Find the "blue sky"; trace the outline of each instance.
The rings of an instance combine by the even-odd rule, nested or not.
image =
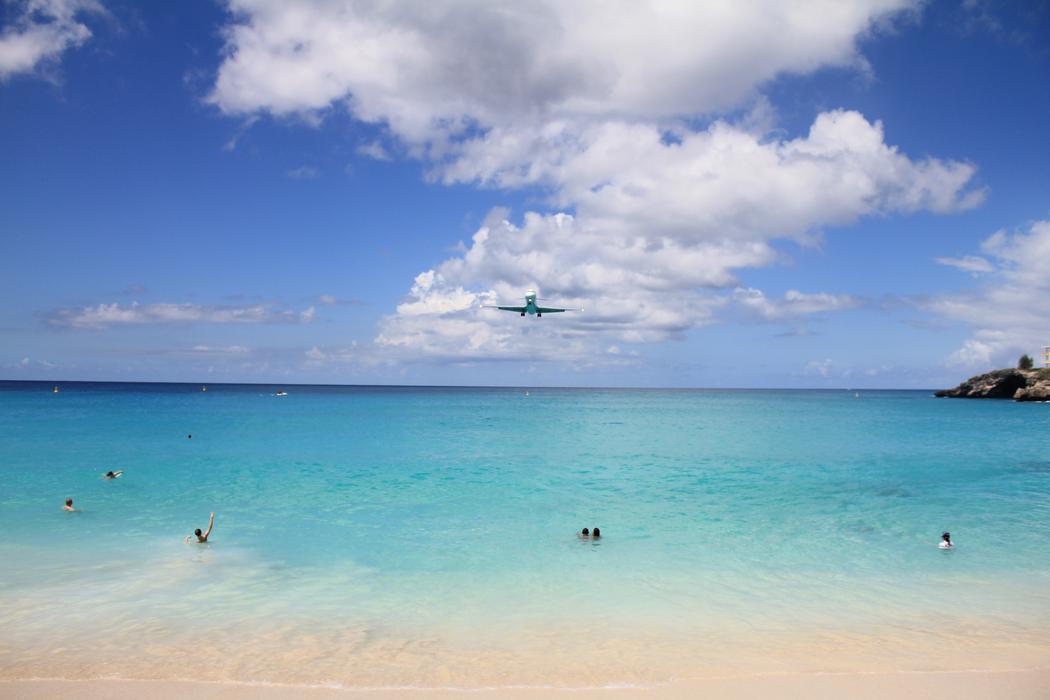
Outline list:
[[[817,3],[623,5],[618,11],[563,3],[391,3],[378,10],[336,2],[133,3],[110,0],[38,0],[4,3],[0,21],[0,379],[740,387],[941,387],[1050,344],[1050,10],[1040,3],[866,1],[825,7]],[[583,307],[585,312],[525,319],[482,308],[487,302],[514,302],[532,285],[554,303]]]

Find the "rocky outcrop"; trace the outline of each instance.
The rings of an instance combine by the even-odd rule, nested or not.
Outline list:
[[[1036,373],[1039,375],[1034,382],[1030,381],[1026,387],[1017,390],[1013,398],[1018,401],[1050,401],[1050,371],[1045,369]]]
[[[1020,401],[1050,401],[1050,369],[1029,370],[1011,369],[1002,369],[970,378],[954,389],[938,391],[934,394],[939,397],[970,398],[989,398],[1014,399]]]

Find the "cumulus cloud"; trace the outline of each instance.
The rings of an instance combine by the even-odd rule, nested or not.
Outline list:
[[[869,122],[858,112],[837,110],[818,115],[806,136],[781,141],[720,120],[701,132],[680,129],[672,141],[660,125],[607,122],[585,124],[551,123],[533,131],[495,129],[464,144],[455,161],[440,170],[446,182],[478,182],[508,188],[539,184],[552,188],[555,205],[575,205],[578,212],[607,230],[659,226],[666,234],[707,236],[716,228],[724,238],[751,238],[756,229],[780,236],[798,235],[812,227],[816,216],[822,225],[851,223],[863,215],[930,210],[943,213],[972,208],[983,200],[983,191],[967,189],[976,169],[972,164],[928,158],[913,160],[885,142],[882,122]]]
[[[498,211],[476,232],[465,252],[420,275],[398,313],[383,322],[380,340],[397,339],[401,347],[431,343],[450,351],[458,335],[465,352],[475,357],[488,347],[496,358],[506,356],[513,348],[528,347],[523,328],[472,309],[492,298],[513,300],[533,286],[559,303],[586,308],[588,312],[556,321],[569,338],[598,333],[593,343],[658,341],[682,336],[688,330],[714,321],[713,310],[728,306],[768,320],[853,308],[860,303],[849,295],[792,291],[782,299],[769,299],[759,290],[743,289],[727,294],[716,291],[737,287],[739,270],[771,265],[779,259],[774,244],[785,239],[804,241],[824,227],[849,224],[861,217],[919,210],[951,211],[975,205],[982,193],[966,190],[975,168],[965,163],[910,159],[885,141],[882,128],[852,111],[820,114],[805,137],[775,140],[721,120],[702,131],[682,131],[676,140],[665,139],[655,125],[605,123],[577,132],[573,139],[560,138],[561,131],[544,129],[541,140],[503,154],[499,147],[475,158],[469,147],[447,172],[449,178],[479,179],[503,187],[545,184],[558,204],[575,207],[577,215],[526,213],[520,226]],[[434,325],[457,313],[457,324],[432,335],[421,331],[424,324]],[[546,345],[567,344],[561,337],[543,339]],[[397,333],[397,326],[412,327],[411,332]]]
[[[1050,343],[1050,221],[1038,221],[1030,225],[1027,232],[1009,233],[1000,229],[980,245],[990,268],[982,277],[982,284],[964,293],[939,297],[925,304],[926,308],[949,320],[961,322],[973,329],[973,336],[947,358],[950,365],[975,369],[1011,365],[1021,353],[1035,354],[1044,345]]]
[[[93,306],[57,309],[46,315],[47,321],[52,325],[78,329],[102,329],[111,327],[153,324],[178,324],[201,323],[225,324],[292,323],[308,323],[314,319],[316,312],[313,306],[299,312],[275,308],[271,305],[261,304],[245,306],[231,306],[165,303],[143,304],[134,302],[130,304],[103,303]]]
[[[316,121],[336,113],[374,124],[403,152],[425,160],[430,178],[447,184],[466,183],[505,189],[536,187],[547,194],[548,211],[527,212],[515,223],[505,211],[492,213],[461,253],[419,274],[396,312],[382,319],[374,343],[380,352],[403,359],[553,359],[580,362],[631,355],[604,351],[610,347],[675,338],[715,320],[718,309],[742,309],[754,317],[773,320],[851,308],[858,301],[843,294],[792,291],[781,300],[739,286],[738,271],[775,264],[778,240],[810,241],[825,227],[850,225],[862,217],[921,211],[948,213],[979,205],[985,193],[972,187],[975,166],[962,161],[910,157],[886,141],[883,126],[854,111],[832,110],[818,115],[807,133],[791,138],[773,131],[772,107],[758,93],[762,85],[785,73],[808,73],[827,66],[864,68],[857,42],[918,5],[907,0],[867,0],[847,3],[801,2],[616,3],[612,6],[538,0],[528,3],[441,0],[434,3],[229,0],[232,20],[225,30],[226,48],[209,101],[226,114],[241,118],[263,114]],[[535,287],[555,305],[586,307],[587,311],[537,321],[483,308],[492,302],[518,303],[526,287]],[[712,117],[750,104],[755,108],[737,122]],[[371,157],[389,156],[378,141],[358,149]]]
[[[807,73],[821,67],[858,65],[857,41],[877,26],[917,3],[906,0],[863,0],[847,3],[766,1],[762,2],[646,3],[620,2],[602,5],[538,0],[529,3],[446,0],[421,5],[416,2],[361,3],[323,0],[289,3],[278,0],[229,0],[232,21],[225,31],[226,53],[209,99],[226,113],[315,114],[333,105],[343,105],[362,120],[387,124],[398,136],[415,143],[435,141],[479,123],[484,127],[570,115],[651,119],[671,115],[709,113],[732,107],[752,95],[759,85],[783,73]]]
[[[14,17],[0,35],[0,81],[20,73],[31,73],[43,64],[56,61],[65,50],[82,46],[92,35],[91,31],[80,19],[84,13],[104,13],[102,5],[95,0],[25,0],[13,3],[8,11]]]

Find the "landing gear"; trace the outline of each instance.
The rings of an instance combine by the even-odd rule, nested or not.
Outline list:
[[[537,312],[537,318],[538,318],[542,317],[542,313]]]
[[[525,312],[521,312],[520,314],[522,318],[523,317],[525,316]]]

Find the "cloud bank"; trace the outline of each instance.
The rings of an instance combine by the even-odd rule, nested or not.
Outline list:
[[[225,52],[208,100],[222,112],[243,119],[261,115],[315,121],[338,114],[379,125],[393,148],[372,141],[361,153],[379,158],[397,152],[421,158],[434,181],[545,192],[547,211],[493,212],[461,253],[418,275],[397,311],[381,320],[374,344],[386,358],[451,361],[505,360],[622,361],[632,352],[604,353],[607,347],[679,338],[733,310],[769,322],[854,308],[859,302],[845,295],[817,290],[791,291],[781,299],[739,286],[738,271],[772,265],[781,259],[778,241],[808,243],[824,228],[849,225],[864,217],[928,211],[947,214],[979,205],[985,193],[973,187],[974,165],[956,160],[908,156],[886,141],[883,125],[853,111],[829,110],[816,116],[808,132],[793,139],[770,129],[771,113],[759,90],[776,77],[834,67],[866,71],[858,44],[917,8],[907,0],[835,2],[569,3],[540,0],[522,3],[446,0],[430,3],[230,0],[231,21],[225,29]],[[586,308],[586,312],[535,321],[481,308],[494,302],[517,303],[528,286],[555,303]],[[722,116],[749,105],[751,113],[735,120]]]

